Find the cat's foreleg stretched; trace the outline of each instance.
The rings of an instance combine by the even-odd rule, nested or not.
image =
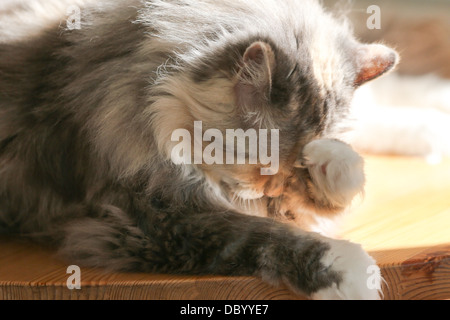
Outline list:
[[[350,145],[334,139],[319,139],[307,144],[298,160],[294,173],[287,181],[283,195],[278,200],[278,207],[282,215],[294,217],[294,223],[307,230],[328,234],[330,230],[323,230],[323,220],[331,221],[350,206],[356,195],[364,193],[365,178],[363,158],[353,150]],[[375,299],[379,293],[374,288],[380,289],[381,281],[380,270],[375,261],[359,245],[324,237],[323,239],[329,243],[330,248],[324,258],[330,265],[330,269],[339,270],[343,280],[341,284],[327,288],[315,294],[315,298],[333,299],[346,298],[355,298],[359,293],[361,298]]]
[[[334,240],[270,219],[244,215],[232,212],[189,213],[185,212],[168,214],[155,212],[140,222],[133,221],[128,214],[116,207],[98,205],[98,217],[92,212],[91,217],[73,221],[65,228],[64,242],[60,250],[69,261],[81,265],[104,267],[117,271],[136,271],[190,275],[197,274],[247,276],[259,276],[267,282],[275,285],[284,284],[297,293],[309,296],[314,299],[379,299],[378,291],[366,285],[371,274],[366,273],[375,262],[359,246],[346,241]]]

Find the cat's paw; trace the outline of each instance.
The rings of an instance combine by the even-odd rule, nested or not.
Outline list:
[[[353,150],[351,146],[341,141],[328,139],[323,139],[314,141],[305,146],[303,153],[304,165],[309,171],[313,185],[310,189],[315,200],[323,204],[328,204],[334,207],[339,207],[344,208],[348,206],[356,195],[363,192],[365,183],[364,164],[363,158]]]
[[[320,261],[326,267],[328,271],[335,272],[341,276],[341,281],[326,288],[321,289],[312,295],[312,299],[319,300],[380,300],[381,286],[382,279],[380,270],[375,261],[360,245],[341,240],[330,240],[330,248]]]

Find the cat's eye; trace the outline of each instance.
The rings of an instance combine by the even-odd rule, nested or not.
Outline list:
[[[296,64],[294,68],[291,70],[286,78],[286,79],[290,79],[291,77],[297,69],[298,68],[298,64]]]

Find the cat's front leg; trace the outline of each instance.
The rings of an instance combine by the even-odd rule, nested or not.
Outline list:
[[[306,145],[303,151],[303,162],[302,164],[309,174],[309,178],[307,182],[307,187],[309,195],[312,199],[317,207],[344,209],[350,205],[355,196],[364,192],[365,181],[364,166],[364,161],[362,157],[353,150],[351,146],[338,140],[325,139],[316,140]]]
[[[338,140],[328,139],[322,139],[311,142],[303,149],[302,169],[303,185],[314,205],[316,213],[340,212],[350,205],[355,196],[364,192],[365,179],[363,158],[353,150],[351,146]],[[381,277],[380,270],[376,263],[360,245],[346,241],[329,239],[330,249],[323,259],[323,264],[329,264],[331,270],[338,270],[342,275],[342,283],[321,290],[312,296],[316,299],[339,299],[347,297],[376,299],[378,295],[376,289],[381,287]],[[375,282],[370,282],[368,278],[369,273]]]
[[[85,266],[104,267],[111,270],[132,271],[194,275],[206,274],[238,276],[257,276],[274,285],[285,284],[296,293],[305,295],[314,299],[379,299],[378,287],[372,285],[381,279],[374,260],[368,256],[360,246],[346,241],[335,240],[266,218],[254,217],[231,212],[166,214],[162,212],[154,212],[137,224],[130,216],[117,207],[101,205],[90,208],[92,217],[69,221],[64,228],[62,245],[60,251],[70,263]]]
[[[345,300],[349,299],[356,300],[378,300],[382,294],[381,287],[382,279],[380,269],[373,258],[358,244],[342,240],[337,240],[325,238],[330,247],[320,262],[331,270],[341,275],[340,282],[321,289],[311,295],[312,299],[319,300]]]

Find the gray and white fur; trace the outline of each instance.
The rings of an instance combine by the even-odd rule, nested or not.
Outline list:
[[[57,247],[62,256],[74,264],[102,267],[111,270],[187,274],[248,275],[257,276],[274,285],[285,284],[295,292],[317,299],[378,299],[378,289],[367,287],[368,268],[376,263],[359,245],[326,237],[315,232],[319,221],[332,218],[344,211],[364,188],[363,160],[350,146],[335,139],[342,129],[354,91],[364,83],[392,69],[398,60],[395,52],[381,45],[364,45],[356,40],[344,19],[336,18],[323,10],[317,1],[261,0],[223,0],[75,1],[81,9],[81,29],[67,30],[65,22],[68,2],[29,0],[3,10],[1,14],[9,22],[0,24],[0,233],[15,234]],[[192,131],[194,121],[202,121],[205,127],[220,129],[280,129],[280,172],[274,176],[260,176],[260,165],[175,165],[170,158],[172,132],[180,127]],[[14,20],[17,24],[17,35],[10,30]]]

